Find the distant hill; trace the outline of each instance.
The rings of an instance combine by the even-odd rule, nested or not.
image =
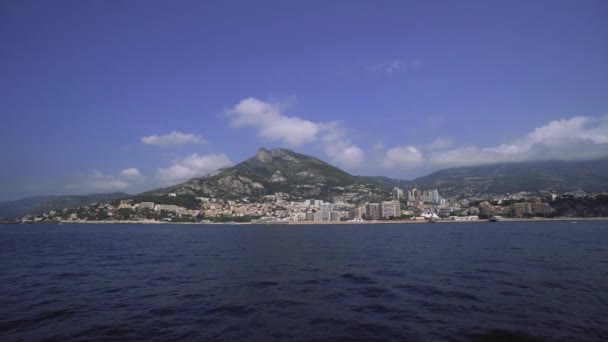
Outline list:
[[[464,197],[476,194],[496,194],[513,193],[521,191],[536,191],[545,190],[557,193],[562,193],[580,189],[589,192],[608,192],[608,157],[594,160],[582,161],[544,161],[504,163],[476,166],[451,168],[437,171],[412,181],[413,185],[423,189],[437,188],[442,195]]]
[[[8,201],[0,202],[0,218],[8,218],[19,217],[28,214],[39,214],[53,210],[60,210],[66,208],[73,208],[87,205],[98,202],[107,202],[115,199],[126,198],[129,194],[119,192],[102,194],[54,196],[52,195],[44,196],[34,196],[12,201]]]
[[[147,195],[154,194],[158,195],[172,193],[232,199],[247,197],[254,199],[280,192],[289,194],[295,198],[313,198],[329,200],[335,195],[351,192],[365,194],[369,192],[385,194],[398,181],[383,177],[356,177],[317,158],[307,155],[297,153],[287,149],[278,149],[268,150],[262,147],[254,157],[248,159],[232,167],[221,169],[206,176],[195,178],[180,184],[143,193]]]

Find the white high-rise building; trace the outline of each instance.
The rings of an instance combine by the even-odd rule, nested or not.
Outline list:
[[[415,188],[414,188],[407,191],[407,200],[412,202],[417,200],[418,194],[418,190]]]
[[[399,201],[386,201],[381,203],[381,212],[382,218],[399,217],[400,215],[400,205]]]
[[[400,200],[403,198],[403,190],[397,187],[395,187],[392,191],[392,196],[393,200],[399,201]]]
[[[440,203],[440,197],[437,189],[432,189],[434,190],[429,191],[429,200],[431,203],[438,204]]]

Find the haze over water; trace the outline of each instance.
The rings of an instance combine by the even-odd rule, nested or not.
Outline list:
[[[608,232],[605,221],[591,222],[542,222],[411,225],[236,226],[146,225],[68,225],[2,226],[0,230],[0,339],[115,340],[308,340],[356,339],[377,340],[437,340],[466,341],[511,334],[551,341],[599,341],[608,336],[604,315],[608,312]]]

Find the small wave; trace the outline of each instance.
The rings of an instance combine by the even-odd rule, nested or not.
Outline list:
[[[211,309],[205,312],[205,315],[218,315],[222,316],[241,317],[249,315],[257,311],[253,308],[245,306],[239,305],[225,305],[215,308]]]
[[[129,327],[125,325],[121,325],[119,326],[115,326],[107,329],[103,331],[104,336],[115,337],[123,337],[130,334],[138,332],[134,329],[128,328]]]
[[[382,288],[378,287],[368,287],[361,289],[357,292],[365,297],[371,298],[382,297],[390,296],[395,297],[390,292]]]
[[[392,270],[381,270],[373,273],[382,276],[386,276],[398,278],[401,278],[405,276],[405,273],[403,272]]]
[[[539,283],[541,286],[553,289],[562,289],[566,290],[567,288],[562,284],[554,282],[548,281],[544,281]]]
[[[260,288],[264,288],[278,285],[278,283],[277,282],[269,281],[254,281],[256,282],[251,282],[247,284],[250,287]]]
[[[336,292],[329,294],[322,297],[324,299],[337,299],[346,297],[346,295],[342,292]]]
[[[322,283],[322,282],[321,280],[315,279],[308,279],[310,280],[306,280],[294,283],[297,285],[314,285]],[[323,281],[324,282],[326,282],[327,281]]]
[[[432,286],[422,285],[416,285],[405,284],[401,285],[397,285],[393,287],[400,289],[405,290],[410,293],[425,296],[427,296],[442,295],[443,293],[444,292]]]
[[[543,342],[543,340],[541,339],[520,333],[507,331],[505,330],[495,329],[487,332],[481,333],[471,334],[467,336],[471,342],[502,342],[500,341],[508,342]]]
[[[14,330],[20,329],[34,325],[46,320],[52,320],[67,316],[71,314],[73,310],[65,309],[58,310],[46,311],[30,317],[26,318],[6,321],[0,322],[0,331],[6,332]]]
[[[408,340],[415,340],[411,334],[404,334],[399,330],[387,325],[368,323],[360,323],[349,326],[346,330],[349,336],[356,336],[358,340],[375,341],[385,341]]]
[[[56,275],[55,278],[71,278],[86,277],[90,275],[91,275],[91,273],[81,272],[83,273],[68,272],[64,272]]]
[[[445,296],[458,299],[462,299],[467,300],[481,302],[482,300],[475,296],[471,294],[457,291],[448,291],[444,293]]]
[[[477,269],[474,271],[481,273],[489,274],[508,275],[513,275],[513,273],[505,271],[494,269]]]
[[[287,300],[273,300],[275,301],[270,301],[264,302],[264,304],[269,305],[283,309],[289,307],[297,306],[306,304],[307,303],[297,301]]]
[[[179,299],[184,300],[192,300],[199,299],[207,297],[207,295],[199,293],[191,293],[187,294],[184,294],[179,297]]]
[[[351,273],[347,273],[340,276],[341,278],[350,280],[355,283],[360,284],[366,284],[375,283],[372,279],[366,276],[356,275]]]
[[[154,316],[158,316],[162,317],[172,315],[178,312],[178,309],[175,307],[169,306],[171,307],[167,307],[157,308],[147,311],[152,315]]]
[[[373,305],[360,306],[356,306],[351,309],[352,311],[359,312],[377,314],[389,314],[394,312],[395,311],[385,306],[377,304],[371,304]]]
[[[308,322],[309,325],[344,325],[348,323],[348,321],[338,319],[334,318],[321,317],[317,317],[310,320]]]
[[[518,294],[513,292],[507,291],[500,291],[499,293],[504,296],[522,296]]]

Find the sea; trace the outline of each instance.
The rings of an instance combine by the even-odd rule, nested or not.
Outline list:
[[[190,341],[538,341],[608,341],[608,221],[542,222],[315,225],[130,225],[78,224],[52,225],[0,225],[0,341],[97,341],[101,340]]]

